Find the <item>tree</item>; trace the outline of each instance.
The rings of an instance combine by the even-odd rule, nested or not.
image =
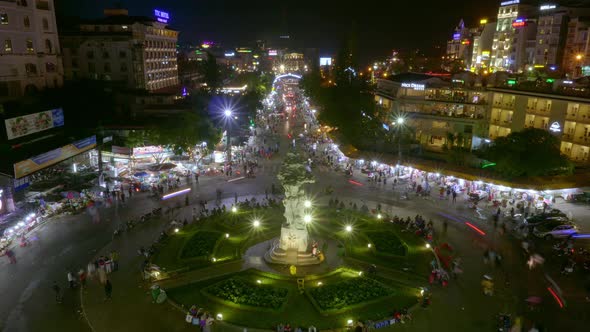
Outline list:
[[[212,54],[208,52],[207,54],[207,58],[204,62],[202,68],[201,66],[202,73],[205,82],[209,88],[212,92],[217,90],[221,86],[222,82],[222,78],[221,76],[220,69],[216,61],[216,59]]]
[[[496,170],[503,175],[511,177],[524,176],[539,176],[544,175],[570,173],[573,169],[572,165],[560,151],[560,143],[558,138],[545,130],[534,128],[527,128],[522,131],[512,133],[507,136],[496,139],[487,152],[487,159],[496,163]]]

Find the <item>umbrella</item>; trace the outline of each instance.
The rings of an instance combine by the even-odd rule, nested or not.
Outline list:
[[[71,199],[80,197],[80,193],[73,191],[69,191],[65,192],[61,192],[61,195],[66,198]]]
[[[162,163],[164,164],[157,165],[153,165],[149,166],[149,169],[155,171],[169,170],[174,168],[178,165],[171,163]]]
[[[147,172],[143,171],[142,172],[138,172],[133,175],[136,177],[145,177],[149,175]]]

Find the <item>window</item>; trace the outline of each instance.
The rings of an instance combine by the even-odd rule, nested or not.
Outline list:
[[[7,52],[12,52],[12,44],[11,39],[6,39],[4,43],[4,51]]]
[[[23,20],[24,27],[29,28],[30,26],[30,20],[28,16],[25,16]]]
[[[51,73],[56,71],[56,65],[53,63],[48,62],[47,64],[46,62],[46,72],[50,72]]]
[[[88,72],[91,73],[95,73],[96,71],[96,69],[95,64],[90,62],[89,64],[88,62]]]
[[[8,15],[5,13],[0,13],[0,24],[5,25],[9,24],[8,23]]]
[[[104,66],[104,72],[106,73],[110,73],[111,71],[111,67],[110,63],[105,63]]]
[[[20,0],[18,4],[21,6],[26,7],[28,6],[28,4],[26,0]]]
[[[104,59],[108,59],[109,58],[109,54],[108,51],[104,51],[102,56]]]
[[[87,51],[87,58],[89,59],[93,59],[94,57],[94,52],[92,51]]]
[[[37,70],[36,65],[31,63],[27,63],[26,65],[25,63],[25,70],[28,76],[29,75],[35,75],[37,74]]]
[[[46,39],[45,42],[45,49],[46,53],[50,54],[53,53],[52,44],[50,40],[48,39]]]
[[[34,51],[33,41],[31,39],[27,39],[26,42],[26,48],[27,52],[33,53]]]
[[[48,20],[47,18],[43,18],[42,21],[42,25],[44,30],[48,30],[49,29],[49,25]]]
[[[121,72],[127,72],[127,65],[126,63],[122,63],[120,69]]]
[[[74,68],[78,68],[78,60],[76,59],[72,59],[71,62],[72,67]]]
[[[125,58],[127,57],[127,53],[124,51],[120,51],[119,53],[119,57],[121,58]]]

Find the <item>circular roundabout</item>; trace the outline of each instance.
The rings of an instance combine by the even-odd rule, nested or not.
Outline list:
[[[318,199],[305,209],[306,217],[307,243],[304,252],[288,246],[279,251],[282,240],[295,241],[294,237],[284,236],[286,224],[284,202],[263,199],[264,203],[253,201],[238,202],[233,209],[216,209],[209,215],[169,236],[163,242],[152,262],[162,268],[162,283],[172,303],[185,312],[193,306],[217,319],[235,325],[253,328],[273,329],[280,324],[305,327],[314,326],[319,329],[341,328],[360,320],[389,320],[393,312],[413,307],[423,300],[423,286],[427,284],[431,261],[435,258],[425,240],[384,214],[366,212],[366,207],[346,206],[335,201],[323,202]],[[278,251],[285,254],[281,261],[269,257]]]

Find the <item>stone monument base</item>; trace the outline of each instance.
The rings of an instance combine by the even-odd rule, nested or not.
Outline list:
[[[271,246],[272,248],[265,253],[264,258],[267,263],[275,264],[292,265],[298,266],[313,265],[321,264],[323,260],[319,258],[324,256],[312,256],[312,252],[301,252],[296,249],[280,249],[280,240],[275,240]]]

